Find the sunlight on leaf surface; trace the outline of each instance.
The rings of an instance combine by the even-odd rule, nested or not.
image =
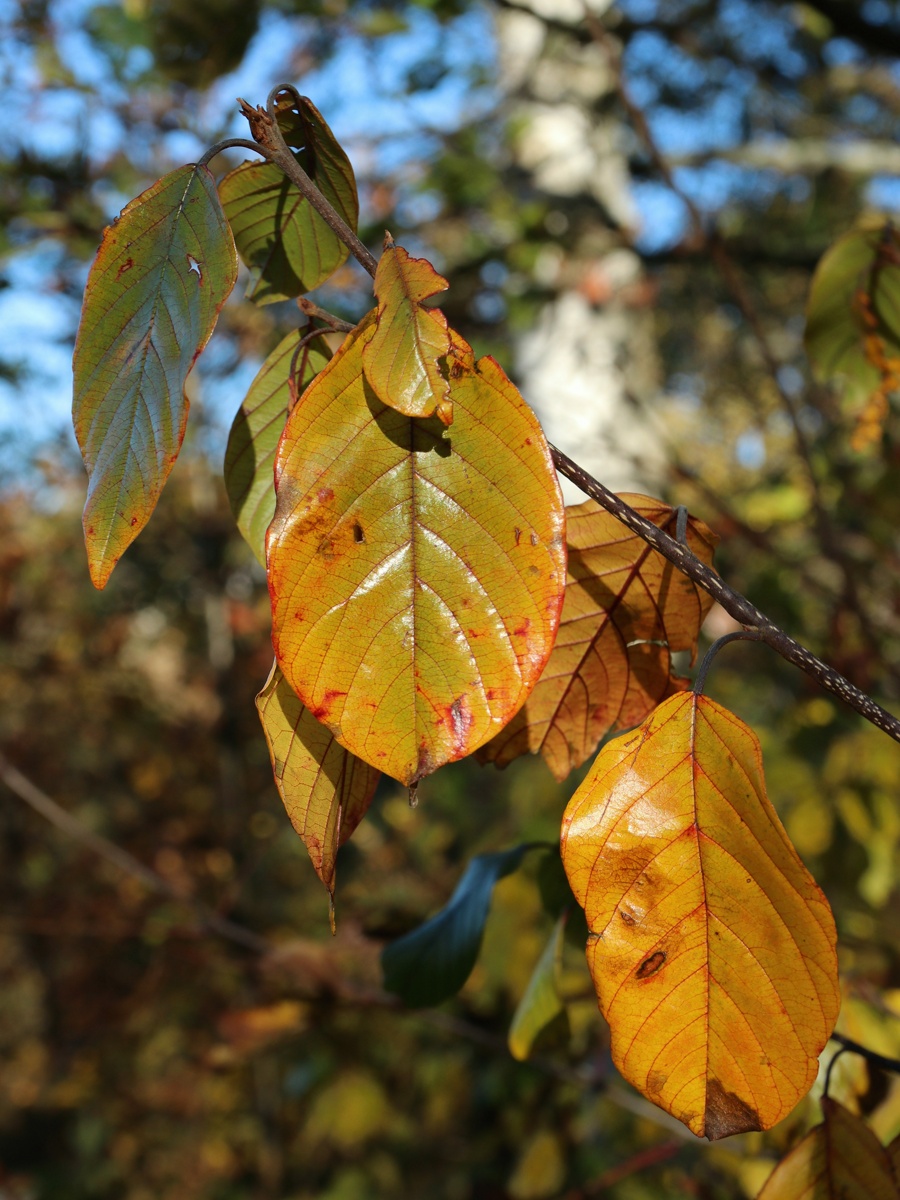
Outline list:
[[[622,1075],[646,1096],[684,1122],[695,1134],[712,1139],[775,1125],[805,1095],[816,1076],[818,1056],[833,1029],[839,1006],[834,923],[827,901],[798,856],[766,794],[759,743],[746,724],[712,700],[689,691],[669,698],[636,730],[605,745],[564,813],[562,855],[573,893],[584,908],[589,928],[587,956],[603,1013],[610,1025],[612,1057]]]
[[[408,785],[445,763],[465,756],[499,730],[528,696],[550,653],[559,618],[565,575],[564,511],[548,447],[534,415],[492,358],[475,363],[470,348],[460,340],[450,375],[456,418],[450,435],[436,418],[412,419],[380,403],[363,377],[363,349],[375,331],[370,315],[305,392],[289,417],[276,461],[276,513],[266,540],[274,624],[273,639],[279,664],[298,695],[346,748]]]
[[[271,757],[276,784],[292,824],[305,845],[316,872],[332,896],[334,892],[335,866],[338,847],[347,841],[368,810],[379,779],[379,772],[341,747],[327,728],[317,721],[301,703],[277,667],[273,665],[269,679],[255,700]]]
[[[167,175],[125,207],[117,221],[107,228],[89,276],[74,354],[74,427],[90,481],[83,520],[91,577],[97,588],[103,588],[120,557],[147,524],[180,450],[190,407],[183,391],[187,375],[214,328],[220,310],[236,282],[237,264],[233,240],[220,206],[213,178],[206,168],[190,164]]]
[[[222,179],[219,189],[224,209],[232,227],[237,248],[243,262],[259,275],[247,296],[262,305],[296,297],[316,288],[346,261],[350,251],[276,165],[265,162],[244,163]],[[309,99],[303,98],[299,116],[308,132],[305,147],[296,157],[328,202],[355,232],[358,219],[358,197],[352,165],[321,115]]]
[[[593,500],[567,508],[568,576],[560,629],[547,666],[523,709],[478,755],[480,760],[503,766],[524,753],[541,753],[556,778],[561,781],[593,753],[600,740],[613,728],[637,725],[663,699],[686,686],[686,681],[670,672],[670,656],[673,651],[695,650],[700,627],[713,602],[712,598]],[[661,501],[639,494],[622,494],[622,499],[659,527],[674,530],[675,511]],[[692,552],[710,566],[717,538],[701,520],[688,521],[687,540]]]
[[[470,862],[446,906],[426,923],[386,946],[382,954],[385,987],[411,1006],[426,1006],[438,1004],[456,994],[467,980],[477,960],[495,884],[518,867],[529,846],[521,845],[506,851],[475,856]]]
[[[274,468],[275,452],[293,400],[325,366],[331,355],[326,342],[320,337],[301,348],[300,343],[309,330],[301,327],[287,335],[271,353],[256,376],[236,416],[230,432],[224,467],[225,486],[238,527],[261,563],[265,564],[265,533],[275,511]]]
[[[564,915],[557,920],[550,938],[535,967],[526,989],[514,1013],[508,1036],[508,1043],[511,1055],[519,1061],[527,1060],[536,1039],[545,1027],[565,1010],[558,988],[566,920]]]
[[[900,1195],[888,1152],[863,1120],[832,1099],[826,1097],[822,1099],[823,1122],[812,1129],[777,1166],[760,1193],[758,1200],[891,1200],[900,1200]]]
[[[449,384],[442,371],[440,361],[449,354],[451,342],[446,319],[441,310],[422,307],[422,301],[446,289],[449,283],[424,259],[410,258],[406,251],[387,241],[376,271],[374,289],[379,302],[376,312],[376,331],[363,350],[363,362],[366,378],[381,402],[408,416],[428,417],[436,414],[445,425],[453,423]]]

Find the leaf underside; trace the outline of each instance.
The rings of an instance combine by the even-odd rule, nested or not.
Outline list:
[[[557,921],[553,931],[536,965],[514,1014],[508,1036],[508,1046],[513,1057],[520,1061],[527,1059],[538,1036],[557,1016],[564,1012],[564,1006],[558,987],[566,919],[564,914]]]
[[[104,587],[118,559],[147,524],[182,444],[189,408],[184,392],[185,379],[213,330],[219,312],[236,282],[237,263],[233,241],[218,199],[213,178],[205,167],[189,165],[170,173],[130,203],[115,223],[107,228],[88,279],[74,356],[74,427],[90,481],[83,520],[91,577],[96,587]]]
[[[219,188],[225,212],[231,224],[241,261],[256,272],[257,279],[247,295],[261,305],[294,298],[315,289],[346,261],[350,251],[276,165],[263,162],[244,163],[224,178]],[[351,163],[317,109],[307,98],[302,98],[298,116],[307,131],[305,147],[296,157],[327,201],[355,232],[358,219],[358,197]]]
[[[769,1128],[788,1113],[813,1084],[818,1057],[833,1029],[839,1006],[834,923],[827,901],[798,857],[766,795],[759,742],[745,724],[715,702],[691,692],[669,697],[638,729],[605,745],[565,812],[562,837],[563,861],[575,896],[584,907],[589,929],[587,956],[602,1011],[610,1026],[612,1058],[625,1079],[699,1135],[715,1139],[734,1133]]]
[[[565,572],[564,513],[548,448],[535,417],[493,359],[475,363],[469,347],[460,341],[450,388],[456,414],[451,437],[437,419],[411,419],[380,403],[363,377],[363,349],[375,330],[370,316],[351,336],[294,407],[280,445],[276,465],[277,508],[266,543],[276,657],[293,689],[344,747],[407,785],[486,742],[520,706],[537,679],[551,649],[559,618]]]
[[[759,1200],[900,1200],[900,1190],[893,1173],[889,1154],[863,1120],[827,1096],[822,1102],[824,1121],[810,1131],[778,1165],[759,1194]]]
[[[591,499],[580,505],[567,507],[568,577],[559,633],[546,668],[524,707],[502,731],[478,753],[479,760],[504,766],[523,753],[541,753],[558,781],[586,761],[609,731],[639,724],[658,703],[685,687],[687,681],[670,672],[671,652],[695,649],[700,627],[713,602],[707,594]],[[661,501],[640,494],[623,494],[622,499],[662,529],[675,525],[675,511]],[[689,519],[686,542],[695,555],[710,566],[717,538],[702,521]]]
[[[273,666],[268,681],[255,700],[269,749],[276,784],[292,824],[305,845],[316,872],[330,894],[334,894],[335,866],[338,847],[346,842],[367,812],[379,780],[379,772],[348,752],[335,741],[333,734],[315,719],[296,696],[277,667]]]
[[[330,350],[321,336],[301,348],[300,343],[309,330],[302,328],[289,333],[271,353],[256,376],[235,418],[229,437],[224,466],[225,486],[238,527],[261,563],[265,565],[265,533],[275,511],[274,469],[275,453],[292,401],[324,367],[330,358]]]

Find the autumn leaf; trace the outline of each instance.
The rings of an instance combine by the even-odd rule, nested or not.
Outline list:
[[[229,436],[224,467],[225,486],[234,516],[240,530],[261,563],[265,563],[265,534],[275,510],[274,469],[275,451],[293,401],[330,359],[330,349],[321,337],[302,345],[310,330],[302,328],[289,333],[270,354],[256,376],[236,416]]]
[[[385,989],[399,996],[408,1006],[419,1007],[438,1004],[456,994],[465,983],[473,969],[479,953],[496,883],[517,869],[524,855],[532,846],[523,844],[506,851],[478,855],[472,858],[446,906],[425,923],[385,947],[381,955]]]
[[[834,243],[822,258],[812,280],[808,302],[805,342],[810,361],[818,377],[829,382],[842,378],[858,421],[851,441],[858,451],[880,438],[888,410],[887,394],[900,390],[900,238],[891,223],[880,217],[869,217]]]
[[[256,273],[256,281],[247,295],[261,305],[296,297],[317,288],[346,261],[350,251],[276,165],[264,162],[247,162],[222,179],[219,190],[241,259]],[[308,98],[300,97],[300,107],[293,112],[293,123],[302,122],[306,132],[304,149],[295,156],[326,199],[352,229],[357,229],[358,199],[352,165],[320,113]],[[279,124],[287,119],[284,112],[279,114]]]
[[[237,263],[233,241],[219,203],[212,174],[203,166],[189,165],[168,174],[126,206],[117,221],[107,228],[89,275],[74,355],[74,428],[90,481],[83,521],[91,578],[97,588],[103,588],[121,555],[147,524],[182,445],[189,407],[184,391],[186,377],[214,328],[219,312],[236,281]]]
[[[277,667],[273,666],[268,681],[255,700],[269,749],[276,784],[291,822],[307,849],[311,862],[330,895],[334,893],[335,867],[338,848],[347,841],[369,808],[379,777],[379,772],[349,753],[335,741],[333,734],[315,719],[299,700]]]
[[[374,289],[379,302],[376,312],[376,331],[363,349],[363,365],[366,379],[382,403],[412,417],[428,417],[436,414],[444,424],[450,425],[453,419],[449,383],[441,363],[450,352],[451,340],[446,319],[440,309],[425,308],[421,302],[448,288],[448,282],[424,259],[411,258],[404,249],[386,237],[384,250],[376,271]]]
[[[823,1122],[812,1129],[777,1166],[760,1193],[759,1200],[900,1200],[900,1191],[894,1177],[888,1152],[863,1120],[829,1097],[822,1099]]]
[[[412,419],[380,403],[363,379],[363,349],[376,331],[371,317],[353,333],[293,409],[279,447],[276,465],[277,510],[266,540],[274,642],[279,665],[301,699],[346,748],[407,785],[471,751],[492,736],[523,703],[547,660],[558,623],[565,573],[564,511],[548,448],[534,415],[492,358],[475,363],[470,348],[459,340],[450,385],[456,416],[451,436],[436,419]]]
[[[832,1031],[839,1007],[834,923],[827,901],[799,858],[766,794],[759,743],[752,731],[727,709],[690,691],[670,697],[637,729],[605,745],[567,808],[563,821],[562,856],[573,892],[585,910],[589,931],[587,955],[602,1011],[610,1026],[612,1058],[623,1076],[652,1101],[710,1140],[745,1131],[768,1128],[788,1114],[814,1081],[819,1055]]]
[[[560,629],[547,666],[526,704],[503,730],[477,754],[480,760],[503,766],[523,753],[541,753],[556,778],[561,781],[593,753],[601,739],[612,729],[637,725],[661,701],[687,684],[670,670],[671,652],[695,649],[700,628],[713,599],[591,499],[580,505],[567,507],[568,577]],[[622,494],[622,499],[662,529],[675,525],[675,511],[661,501],[640,494]],[[701,520],[689,519],[686,542],[697,557],[710,566],[717,538]]]

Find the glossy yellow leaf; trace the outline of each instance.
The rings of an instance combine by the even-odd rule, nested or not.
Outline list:
[[[292,410],[276,458],[276,512],[267,537],[268,572],[273,611],[273,639],[279,664],[299,697],[348,749],[407,785],[486,742],[523,703],[546,663],[557,628],[565,577],[564,511],[548,447],[535,417],[497,364],[487,357],[475,364],[470,348],[459,340],[449,374],[456,421],[448,431],[435,419],[412,419],[379,402],[363,377],[363,348],[376,332],[371,317],[352,334]]]
[[[335,741],[333,734],[315,719],[299,700],[277,667],[273,666],[269,677],[256,702],[271,757],[276,784],[293,827],[305,844],[314,868],[331,895],[334,891],[335,863],[339,846],[346,842],[368,810],[379,778],[379,772],[347,751]]]
[[[562,835],[563,862],[575,896],[584,907],[589,929],[587,956],[602,1011],[610,1025],[612,1057],[622,1075],[651,1100],[709,1139],[772,1126],[790,1112],[815,1080],[818,1056],[832,1032],[839,1006],[834,923],[828,903],[799,858],[766,794],[759,743],[750,729],[734,715],[707,697],[688,692],[666,699],[638,729],[605,745],[565,812]]]
[[[446,426],[452,423],[452,408],[446,362],[451,346],[450,334],[445,316],[440,310],[424,307],[422,301],[448,288],[448,282],[424,259],[411,258],[403,248],[386,239],[385,248],[376,271],[374,289],[379,302],[376,312],[376,330],[363,349],[363,363],[366,379],[382,403],[408,416],[425,417],[437,415]]]
[[[479,754],[479,759],[503,766],[523,753],[541,753],[558,781],[584,762],[611,728],[635,726],[663,699],[687,685],[670,670],[670,652],[695,649],[700,627],[713,599],[591,499],[580,505],[567,507],[568,579],[560,628],[553,652],[536,688],[518,714]],[[660,527],[674,532],[675,510],[661,501],[639,494],[623,494],[622,499]],[[686,537],[693,553],[710,566],[717,538],[701,520],[690,519]]]
[[[760,1193],[757,1200],[900,1200],[900,1191],[894,1178],[888,1153],[865,1122],[835,1101],[827,1097],[822,1100],[823,1122],[811,1130],[777,1166]]]

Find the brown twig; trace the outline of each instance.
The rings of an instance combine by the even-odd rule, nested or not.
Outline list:
[[[136,879],[148,890],[187,907],[201,926],[231,941],[257,953],[262,953],[270,949],[266,940],[252,931],[222,917],[204,905],[181,894],[170,882],[111,841],[89,829],[75,817],[64,809],[0,755],[0,779],[16,795],[59,830]]]

